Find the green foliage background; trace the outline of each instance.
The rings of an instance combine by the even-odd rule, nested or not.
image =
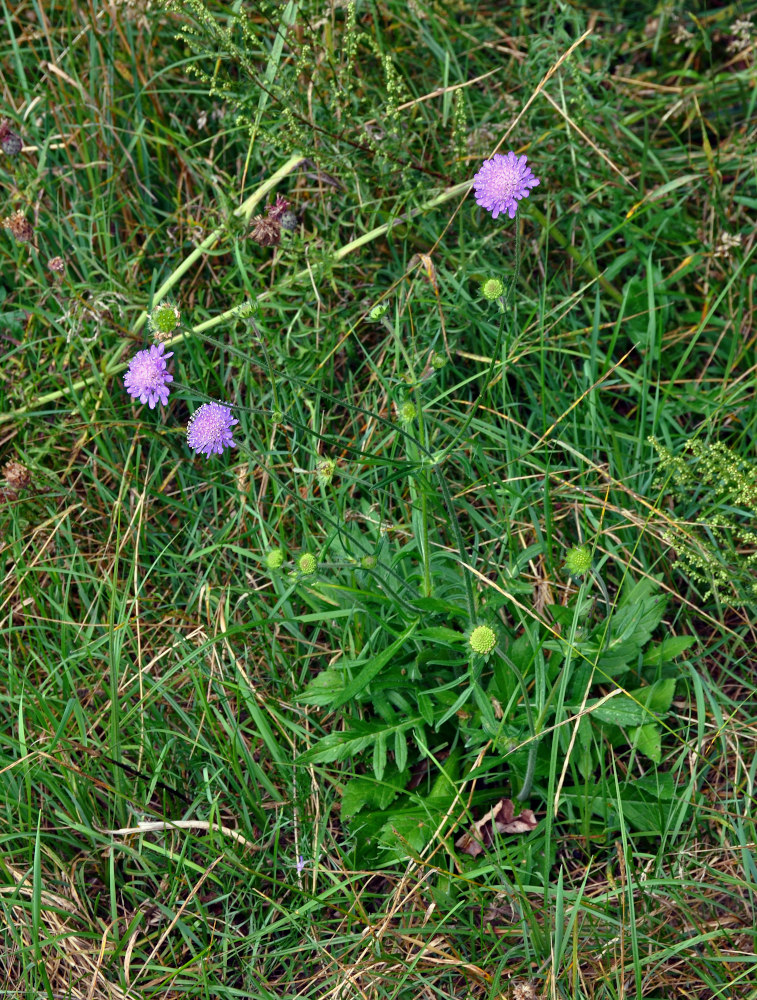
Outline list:
[[[625,997],[754,996],[754,502],[755,54],[750,4],[612,5],[357,2],[107,3],[44,5],[28,0],[2,9],[2,112],[24,151],[0,157],[0,457],[6,466],[0,505],[3,586],[0,595],[0,882],[5,990],[14,996],[405,997]],[[147,314],[161,300],[181,309],[168,407],[134,407],[121,382],[129,358],[149,341]],[[542,179],[513,220],[489,218],[468,191],[483,158],[513,147]],[[237,450],[207,462],[191,457],[184,436],[189,414],[211,398],[228,401],[239,418]],[[535,813],[535,830],[491,832],[473,857],[458,841],[504,797]],[[289,199],[298,224],[272,248],[252,240],[253,221],[278,194]],[[491,656],[474,656],[468,637],[482,623],[497,634]],[[573,578],[564,561],[572,546],[589,546],[591,571]],[[493,276],[507,286],[501,302],[482,298],[480,283]],[[318,560],[314,574],[298,568],[305,552]]]

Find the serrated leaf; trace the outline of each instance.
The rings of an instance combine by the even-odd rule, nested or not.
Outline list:
[[[652,761],[657,764],[661,763],[662,756],[661,737],[660,727],[654,723],[649,723],[639,727],[632,728],[629,733],[632,745]]]
[[[394,721],[389,723],[383,721],[367,723],[356,720],[352,723],[352,729],[342,732],[333,732],[324,736],[312,747],[297,758],[298,764],[325,764],[337,762],[356,756],[365,750],[374,747],[377,741],[382,737],[386,747],[386,740],[399,729],[406,730],[415,726],[423,720],[416,716],[399,722]]]

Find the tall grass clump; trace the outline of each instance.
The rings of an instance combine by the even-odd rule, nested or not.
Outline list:
[[[755,46],[749,4],[686,12],[621,3],[612,8],[305,0],[122,2],[85,6],[31,1],[3,9],[0,129],[1,484],[0,845],[3,987],[8,996],[498,998],[753,997],[755,980],[754,655],[755,532],[753,355]]]

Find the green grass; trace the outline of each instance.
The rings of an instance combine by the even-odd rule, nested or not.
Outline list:
[[[754,634],[757,494],[754,483],[755,47],[732,28],[755,4],[699,5],[693,15],[629,2],[582,10],[562,4],[316,2],[45,4],[1,4],[2,115],[25,145],[20,156],[0,155],[0,463],[0,639],[0,964],[4,994],[17,997],[432,998],[607,1000],[757,997]],[[129,358],[149,342],[147,314],[160,300],[177,303],[183,324],[170,343],[175,381],[166,408],[133,405],[122,384]],[[483,158],[513,147],[542,179],[513,219],[491,220],[468,191]],[[238,448],[207,461],[191,456],[184,437],[190,413],[213,398],[234,405]],[[290,200],[298,225],[272,248],[251,239],[251,224],[278,194]],[[491,657],[474,656],[467,637],[481,623],[497,634]],[[516,833],[486,821],[503,799],[514,802]],[[571,578],[566,553],[588,545],[592,569]],[[503,305],[482,298],[480,283],[496,276],[507,286]],[[34,230],[31,240],[15,238],[9,219],[20,210]],[[318,559],[313,575],[297,570],[304,552]]]

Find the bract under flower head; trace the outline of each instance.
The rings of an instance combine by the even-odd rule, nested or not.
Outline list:
[[[222,454],[225,448],[236,447],[232,427],[240,422],[232,417],[230,407],[220,403],[213,402],[201,405],[194,413],[190,419],[187,429],[187,443],[197,454],[204,454],[208,459],[213,453]]]
[[[492,213],[492,217],[496,219],[500,213],[508,212],[511,219],[515,217],[518,201],[529,196],[531,189],[541,183],[527,165],[527,157],[523,155],[519,157],[512,151],[508,151],[507,155],[497,154],[485,161],[473,179],[476,201],[481,206]]]
[[[166,406],[169,393],[168,383],[173,382],[173,377],[166,369],[167,359],[173,356],[173,352],[165,353],[165,344],[160,344],[138,352],[130,361],[128,370],[124,376],[124,384],[128,392],[142,403],[148,403],[150,409],[154,409],[158,402]]]

